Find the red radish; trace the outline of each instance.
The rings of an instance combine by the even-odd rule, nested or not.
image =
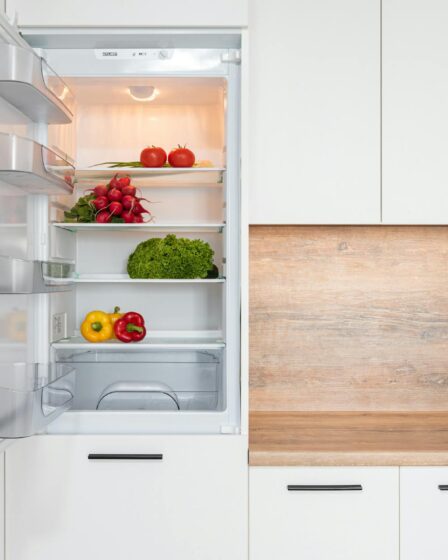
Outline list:
[[[98,185],[93,189],[93,193],[94,193],[96,197],[103,196],[107,196],[109,188],[105,185]]]
[[[134,197],[136,193],[136,187],[135,187],[131,185],[126,185],[128,186],[124,186],[121,191],[123,195],[124,196],[129,195]]]
[[[131,210],[127,210],[122,213],[120,217],[124,219],[125,223],[134,223],[135,221],[135,216]]]
[[[126,187],[130,185],[131,180],[129,176],[125,176],[118,179],[118,181],[121,187]]]
[[[107,196],[110,201],[119,201],[121,200],[123,195],[122,194],[121,190],[115,187],[110,189]]]
[[[139,201],[137,200],[136,204],[134,206],[133,210],[134,214],[137,214],[150,213],[147,209],[143,207]]]
[[[103,210],[103,211],[98,212],[95,219],[96,219],[96,222],[101,223],[106,223],[110,222],[111,218],[111,214],[107,211]]]
[[[112,201],[114,202],[111,202],[108,208],[109,212],[113,215],[116,216],[120,216],[123,210],[123,206],[120,202],[116,201]]]
[[[109,183],[109,186],[112,188],[121,188],[121,185],[118,178],[117,173],[111,180]]]
[[[134,223],[142,223],[144,222],[143,218],[141,214],[136,214],[138,215],[134,215]]]
[[[130,195],[125,195],[124,197],[123,195],[122,201],[123,207],[127,210],[129,210],[134,207],[137,202],[137,200],[134,196]]]
[[[102,210],[106,208],[108,206],[109,202],[107,197],[105,196],[100,196],[90,202],[95,206],[96,210]]]

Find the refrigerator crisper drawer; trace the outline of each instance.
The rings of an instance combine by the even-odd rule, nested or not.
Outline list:
[[[0,133],[0,180],[16,187],[30,194],[66,195],[73,193],[74,166],[52,150],[30,139],[7,133]]]
[[[0,363],[0,438],[18,438],[32,435],[40,431],[72,405],[75,387],[75,371],[73,367],[62,364],[50,364]]]
[[[71,354],[67,351],[57,351],[58,364],[63,361],[76,364],[77,378],[73,409],[80,411],[142,411],[149,412],[164,411],[178,414],[194,411],[214,411],[223,410],[225,406],[223,393],[222,350],[206,351],[187,350],[177,351],[158,350],[136,354],[124,353],[97,352],[93,350]]]
[[[66,124],[71,122],[73,116],[69,106],[72,102],[72,95],[68,87],[58,75],[48,66],[44,60],[35,54],[32,50],[12,45],[2,44],[0,48],[0,58],[2,62],[0,68],[0,96],[27,116],[34,122],[50,124]]]

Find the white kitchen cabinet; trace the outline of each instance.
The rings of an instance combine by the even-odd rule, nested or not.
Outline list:
[[[114,26],[153,27],[237,27],[247,25],[247,0],[190,0],[186,1],[174,0],[165,3],[152,0],[97,0],[93,2],[89,0],[78,0],[74,2],[66,0],[55,1],[51,0],[6,0],[7,13],[12,16],[17,13],[19,26],[94,26],[99,27]]]
[[[447,560],[448,541],[446,527],[448,516],[448,467],[406,467],[401,469],[400,478],[401,544],[401,560],[421,560],[425,558],[432,560]]]
[[[348,224],[379,223],[380,216],[380,0],[251,0],[249,12],[250,46],[249,160],[250,168],[250,224]]]
[[[39,436],[20,441],[6,451],[7,484],[6,489],[6,559],[11,560],[56,560],[103,559],[112,560],[156,558],[162,560],[181,558],[187,560],[245,560],[247,556],[247,441],[245,437],[223,436]],[[92,454],[163,454],[163,460],[126,459],[87,459]]]
[[[387,223],[408,224],[448,224],[448,167],[446,163],[448,150],[448,72],[448,3],[444,0],[383,0],[383,172],[383,221]]]
[[[284,560],[399,560],[399,493],[398,468],[330,467],[251,467],[249,487],[250,501],[249,511],[250,525],[250,560],[270,560],[277,558]],[[332,485],[326,491],[321,485]],[[354,485],[353,489],[346,488],[347,485]]]

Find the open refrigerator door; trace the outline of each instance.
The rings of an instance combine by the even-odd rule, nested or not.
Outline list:
[[[62,262],[50,262],[43,246],[41,233],[50,196],[73,192],[74,166],[65,158],[45,145],[46,131],[60,123],[70,123],[73,117],[69,106],[58,97],[59,79],[40,56],[36,54],[4,17],[0,15],[0,55],[2,62],[0,70],[0,438],[22,437],[39,431],[71,405],[74,388],[74,375],[71,367],[52,364],[48,352],[43,352],[42,313],[42,302],[53,290],[60,293],[71,288],[65,282],[53,287],[44,279],[47,270],[61,268]]]
[[[0,418],[0,437],[24,436],[44,430],[50,433],[240,433],[240,81],[238,45],[202,49],[200,37],[193,49],[176,46],[176,36],[169,37],[169,44],[154,48],[150,34],[137,49],[128,47],[122,34],[116,39],[119,48],[93,49],[92,39],[78,38],[77,48],[66,48],[61,36],[48,47],[49,39],[33,35],[33,44],[45,58],[45,71],[55,107],[29,110],[26,100],[18,107],[18,96],[3,94],[0,123],[0,136],[14,136],[9,162],[0,162],[0,226],[6,233],[0,242],[1,312],[4,326],[0,391],[8,400],[8,418]],[[129,274],[128,259],[140,244],[166,238],[205,243],[213,253],[213,275],[171,278],[149,273],[140,277]],[[80,336],[80,326],[88,312],[99,309],[111,314],[115,306],[141,314],[146,319],[147,335],[141,342],[126,344],[116,339],[93,343]],[[118,177],[128,177],[145,212],[141,221],[125,220],[107,208],[92,208],[88,218],[76,219],[69,211],[97,186],[110,184],[118,172]],[[197,157],[193,167],[146,167],[138,165],[141,151],[148,146],[163,146],[167,153],[178,144],[187,145]],[[113,215],[102,223],[97,219],[101,210]],[[8,89],[0,80],[0,96]],[[19,404],[15,392],[25,397]],[[125,162],[114,168],[112,162]]]

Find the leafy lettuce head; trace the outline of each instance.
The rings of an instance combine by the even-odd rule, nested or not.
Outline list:
[[[213,267],[213,258],[214,252],[208,243],[201,240],[192,240],[184,238],[178,238],[173,233],[163,238],[154,238],[141,242],[129,257],[127,268],[130,278],[151,279],[185,279],[206,278],[209,272]]]

